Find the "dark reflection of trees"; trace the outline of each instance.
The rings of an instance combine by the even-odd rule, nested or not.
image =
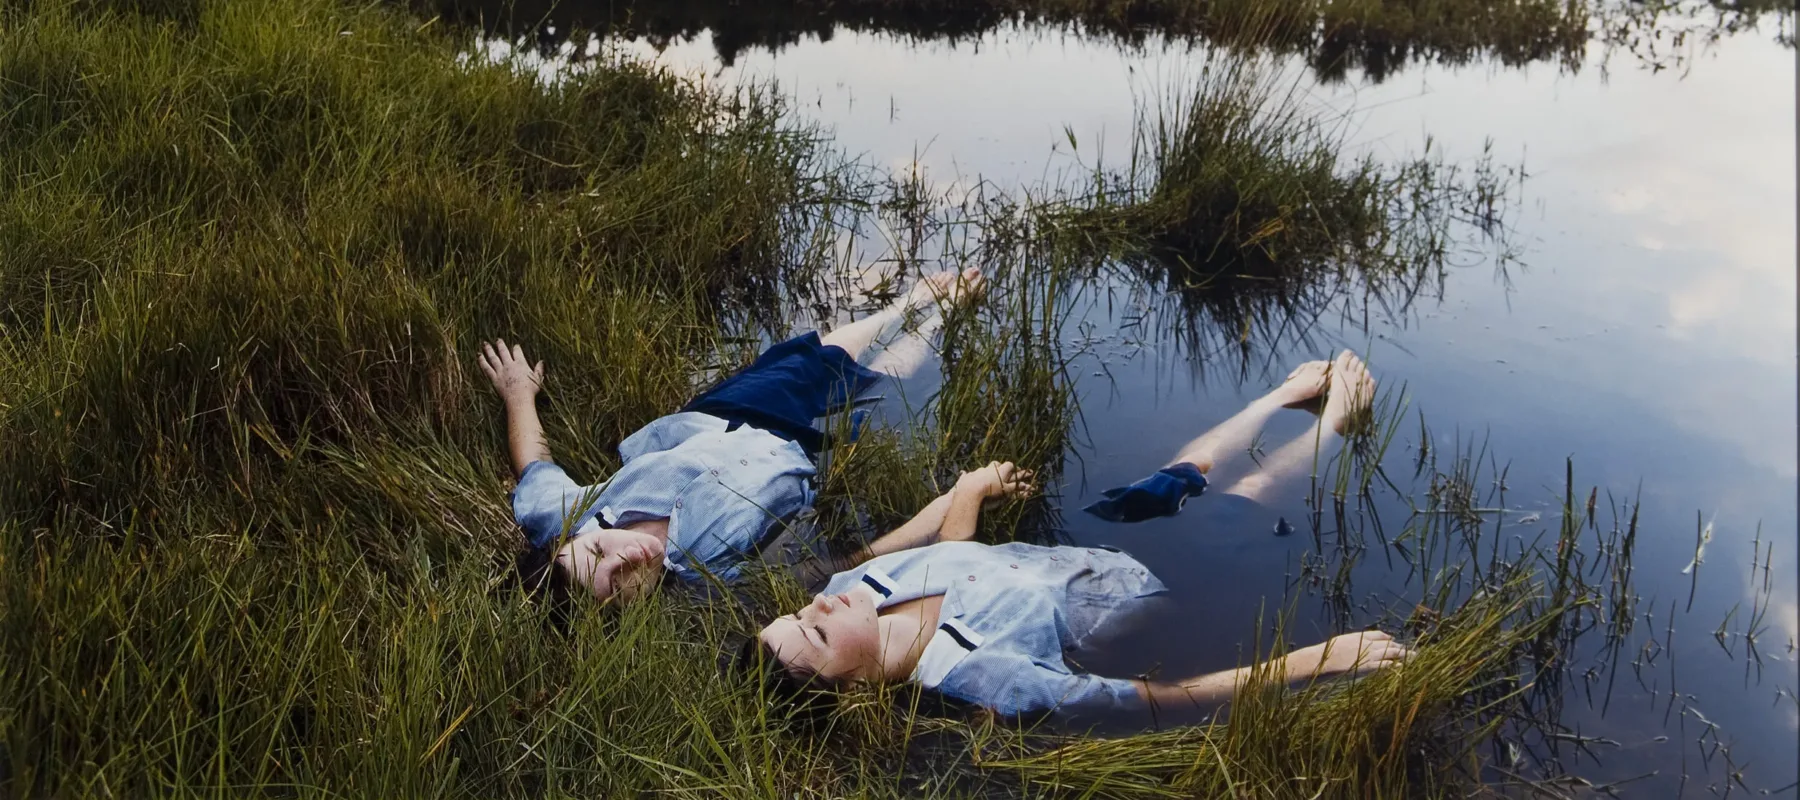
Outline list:
[[[1289,2],[1259,5],[1246,12],[1236,4],[1157,0],[1118,3],[1095,0],[910,0],[770,0],[742,2],[708,0],[644,3],[571,0],[405,0],[418,10],[514,40],[531,40],[546,53],[591,34],[643,37],[659,47],[710,31],[720,59],[729,66],[747,48],[778,50],[810,37],[828,41],[837,28],[931,40],[957,40],[977,37],[1012,24],[1061,27],[1139,47],[1155,37],[1305,53],[1320,75],[1335,79],[1357,68],[1378,80],[1415,59],[1463,64],[1490,55],[1510,65],[1551,59],[1575,66],[1588,39],[1586,14],[1580,7],[1546,0],[1512,3],[1472,0],[1448,9],[1424,0],[1395,0],[1353,9],[1342,3]]]
[[[1294,353],[1320,354],[1330,349],[1330,342],[1351,331],[1367,331],[1371,322],[1405,323],[1417,299],[1440,297],[1442,272],[1426,270],[1374,280],[1369,276],[1320,269],[1304,275],[1289,273],[1244,274],[1209,270],[1174,252],[1131,255],[1115,263],[1133,284],[1144,288],[1157,297],[1146,308],[1147,335],[1176,344],[1203,379],[1240,383],[1275,377],[1289,367]]]

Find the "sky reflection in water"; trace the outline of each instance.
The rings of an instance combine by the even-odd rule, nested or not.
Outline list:
[[[1325,325],[1312,332],[1311,351],[1272,353],[1266,372],[1242,381],[1198,369],[1171,346],[1103,348],[1077,365],[1088,437],[1070,465],[1064,517],[1076,541],[1117,543],[1156,565],[1184,602],[1192,640],[1158,657],[1170,672],[1234,664],[1265,602],[1276,606],[1306,537],[1194,530],[1194,519],[1175,519],[1120,530],[1074,512],[1090,495],[1161,466],[1176,445],[1229,415],[1301,361],[1347,345],[1365,354],[1387,387],[1404,384],[1443,447],[1483,438],[1508,470],[1509,503],[1554,527],[1565,456],[1575,458],[1577,487],[1597,485],[1623,499],[1641,485],[1644,515],[1637,586],[1661,631],[1670,599],[1687,595],[1696,513],[1717,521],[1697,603],[1677,620],[1684,695],[1724,730],[1753,790],[1792,786],[1799,714],[1791,693],[1795,687],[1796,418],[1795,133],[1794,53],[1753,31],[1698,56],[1685,75],[1644,70],[1627,57],[1594,58],[1576,75],[1545,64],[1521,69],[1412,67],[1373,86],[1355,80],[1308,89],[1324,114],[1344,114],[1349,147],[1397,157],[1420,152],[1427,136],[1453,158],[1473,158],[1490,138],[1499,162],[1523,163],[1530,175],[1514,223],[1522,260],[1500,281],[1491,262],[1452,269],[1442,298],[1362,330]],[[750,50],[722,68],[705,36],[658,51],[639,41],[626,49],[713,81],[776,80],[809,117],[833,127],[838,145],[896,171],[920,170],[939,185],[1037,186],[1127,157],[1136,102],[1180,90],[1200,56],[1175,46],[1135,52],[1063,34],[1002,31],[960,44],[914,44],[842,30],[828,42],[805,40],[776,54]],[[1675,762],[1686,756],[1692,794],[1725,778],[1701,768],[1691,721],[1663,723],[1662,704],[1622,677],[1608,716],[1572,705],[1564,722],[1625,745],[1580,773],[1599,781],[1662,771],[1633,789],[1671,795],[1680,788]],[[1750,542],[1758,524],[1774,546],[1775,587],[1761,679],[1705,636],[1736,603],[1751,603]],[[1271,426],[1269,448],[1307,424],[1295,411]],[[1082,318],[1117,333],[1116,310],[1095,306]],[[1403,428],[1397,448],[1415,449],[1415,425]],[[1281,509],[1295,519],[1305,513],[1297,495]]]

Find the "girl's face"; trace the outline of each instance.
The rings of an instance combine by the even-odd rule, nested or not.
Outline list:
[[[614,598],[623,603],[642,598],[654,587],[663,567],[662,560],[665,550],[662,541],[655,536],[623,529],[603,529],[587,533],[570,541],[559,551],[557,559],[577,584],[586,586],[599,601]]]
[[[844,595],[817,595],[811,603],[794,613],[772,621],[760,633],[760,640],[790,672],[811,675],[833,683],[855,680],[874,680],[882,676],[881,639],[877,604],[872,593],[865,590],[854,589]]]

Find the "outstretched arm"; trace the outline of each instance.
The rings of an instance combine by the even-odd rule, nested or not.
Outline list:
[[[526,467],[534,461],[550,461],[551,457],[535,405],[535,399],[544,378],[544,364],[540,361],[534,366],[529,363],[519,345],[508,346],[502,339],[484,344],[479,360],[483,372],[488,376],[504,403],[507,415],[509,452],[515,477],[522,477]]]
[[[972,538],[983,501],[1008,495],[1024,496],[1032,490],[1029,471],[1016,469],[1011,462],[991,462],[987,467],[962,474],[953,488],[935,499],[905,524],[879,538],[857,553],[853,566],[882,555],[928,545],[938,541],[965,541]]]
[[[1323,678],[1363,674],[1396,665],[1412,655],[1411,650],[1381,631],[1367,631],[1337,636],[1322,643],[1297,650],[1281,658],[1259,665],[1203,675],[1178,682],[1145,682],[1139,685],[1140,697],[1153,705],[1211,707],[1227,702],[1261,670],[1273,682],[1292,684]]]
[[[936,498],[904,524],[879,537],[852,555],[849,567],[853,567],[876,557],[899,551],[925,546],[937,540],[939,531],[954,501],[955,489]]]

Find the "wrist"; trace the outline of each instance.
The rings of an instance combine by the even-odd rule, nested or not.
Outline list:
[[[1281,658],[1278,667],[1277,673],[1284,682],[1291,684],[1313,678],[1322,665],[1319,653],[1312,647],[1297,649]]]
[[[963,503],[974,506],[982,506],[994,495],[984,487],[970,487],[960,492],[960,499]]]

